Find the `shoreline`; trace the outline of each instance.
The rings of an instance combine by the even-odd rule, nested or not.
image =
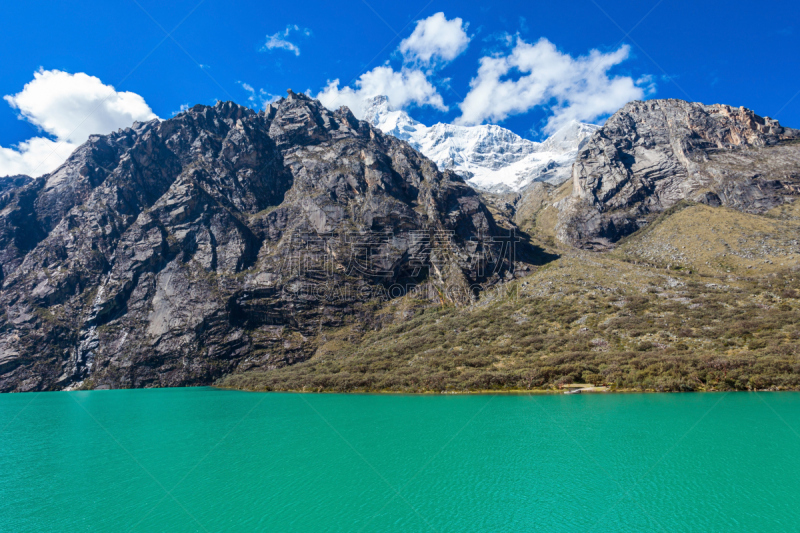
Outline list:
[[[534,395],[538,396],[573,395],[563,390],[543,389],[516,389],[500,390],[484,389],[453,391],[406,391],[384,390],[359,390],[347,391],[325,390],[267,390],[241,389],[210,384],[208,385],[193,385],[169,387],[150,387],[134,388],[70,389],[0,393],[0,395],[29,394],[38,394],[50,392],[90,392],[130,390],[170,390],[192,388],[207,388],[222,391],[232,391],[252,393],[325,394],[360,395],[376,395],[451,396],[488,395],[509,396]],[[731,389],[726,390],[710,389],[679,391],[662,391],[651,389],[606,389],[602,390],[581,390],[580,394],[589,395],[616,394],[681,394],[704,393],[746,393],[763,392],[786,393],[800,393],[800,389],[761,389],[753,390]]]
[[[481,395],[539,395],[543,396],[550,395],[575,395],[562,390],[540,389],[484,390],[446,391],[422,391],[418,392],[408,391],[375,390],[349,391],[321,390],[265,390],[243,389],[210,385],[213,389],[257,393],[321,394],[374,395],[402,395],[425,396],[458,396]],[[586,394],[590,395],[613,394],[681,394],[704,393],[719,393],[790,392],[798,393],[800,390],[795,389],[725,390],[716,389],[684,391],[660,391],[652,389],[608,389],[606,390],[592,390],[582,391],[577,395]]]

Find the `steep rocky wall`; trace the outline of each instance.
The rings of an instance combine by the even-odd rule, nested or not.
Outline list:
[[[752,110],[721,105],[706,105],[678,100],[650,100],[629,103],[611,117],[578,154],[572,170],[573,192],[571,197],[561,202],[557,235],[560,240],[580,247],[602,249],[644,225],[656,214],[684,199],[759,213],[793,199],[800,184],[800,131],[782,127],[776,120],[756,115]]]
[[[433,163],[404,143],[356,120],[345,107],[333,113],[306,96],[293,93],[259,113],[229,102],[195,107],[171,119],[140,124],[107,136],[93,136],[53,173],[35,180],[21,179],[3,192],[0,216],[0,256],[5,276],[0,294],[0,390],[45,390],[72,387],[129,387],[207,384],[227,372],[253,368],[270,368],[304,360],[315,350],[313,336],[326,328],[357,322],[361,327],[377,327],[376,302],[398,295],[396,287],[428,286],[436,298],[468,303],[481,283],[492,283],[510,274],[514,258],[504,255],[503,232],[475,192],[453,173],[440,173]]]

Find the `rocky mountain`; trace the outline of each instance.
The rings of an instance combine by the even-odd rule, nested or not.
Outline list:
[[[391,109],[387,96],[377,96],[366,101],[365,120],[385,133],[404,140],[435,162],[440,169],[450,169],[463,176],[471,186],[481,190],[498,193],[522,191],[536,182],[545,182],[558,185],[570,178],[572,165],[579,150],[599,127],[574,121],[564,127],[543,142],[533,142],[497,125],[463,126],[439,123],[429,127],[413,119],[404,111]]]
[[[800,189],[800,131],[782,127],[778,121],[758,115],[746,108],[735,108],[725,105],[706,105],[678,100],[651,100],[630,102],[611,117],[580,150],[572,170],[572,194],[559,202],[556,232],[558,240],[580,247],[603,249],[647,224],[658,214],[684,200],[732,208],[745,212],[759,214],[782,204],[794,201]]]
[[[358,121],[345,107],[332,112],[313,99],[291,93],[260,113],[229,102],[191,108],[169,120],[141,123],[109,135],[92,136],[58,170],[37,179],[17,175],[0,179],[0,391],[16,391],[212,384],[259,390],[448,390],[546,387],[581,382],[662,390],[800,388],[799,344],[800,266],[800,133],[744,108],[666,100],[631,102],[593,132],[579,125],[540,144],[527,142],[498,127],[423,126],[376,100],[368,121]],[[555,186],[542,173],[508,176],[502,172],[540,155],[576,151],[571,180]],[[486,177],[502,194],[473,190],[454,169]]]
[[[474,304],[462,307],[442,306],[421,310],[412,300],[392,300],[383,312],[408,317],[360,336],[347,329],[334,334],[308,361],[271,370],[228,375],[221,386],[250,390],[461,392],[468,390],[558,390],[559,386],[578,383],[619,390],[683,391],[696,390],[800,390],[800,202],[798,196],[800,141],[797,132],[745,109],[668,100],[629,103],[596,132],[582,149],[573,168],[573,179],[558,186],[539,181],[520,193],[481,193],[496,219],[515,223],[533,241],[554,255],[545,266],[484,293]]]
[[[198,105],[168,120],[139,123],[109,135],[92,136],[57,170],[40,178],[12,177],[0,182],[0,243],[3,277],[0,295],[0,391],[47,390],[80,387],[105,388],[207,384],[228,372],[279,367],[309,358],[326,329],[348,326],[369,330],[388,318],[375,314],[381,302],[414,292],[416,299],[468,304],[483,287],[513,276],[513,257],[503,252],[510,242],[476,193],[454,172],[441,170],[406,143],[354,118],[345,107],[333,113],[314,100],[290,91],[289,96],[258,113],[227,101],[211,107]]]

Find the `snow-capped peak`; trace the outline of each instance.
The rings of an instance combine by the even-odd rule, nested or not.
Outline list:
[[[461,126],[439,123],[429,127],[411,118],[405,111],[392,109],[387,96],[376,96],[365,101],[364,118],[383,132],[406,141],[435,162],[440,169],[451,169],[464,176],[468,183],[477,188],[496,192],[519,191],[538,181],[560,184],[570,177],[571,167],[579,149],[599,126],[574,121],[566,125],[542,143],[527,140],[507,129],[495,125]]]
[[[583,123],[573,120],[554,133],[542,143],[544,149],[557,152],[569,152],[578,149],[590,138],[592,134],[600,128],[598,125]]]
[[[391,109],[387,96],[377,96],[366,100],[364,108],[364,115],[363,119],[369,122],[383,132],[407,141],[417,149],[420,149],[419,145],[414,142],[416,138],[424,135],[424,131],[428,129],[426,126],[414,120],[404,111]]]

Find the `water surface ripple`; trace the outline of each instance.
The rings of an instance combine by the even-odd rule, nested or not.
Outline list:
[[[646,394],[561,396],[452,396],[255,394],[207,388],[0,394],[0,531],[306,531],[310,532],[517,531],[790,531],[800,527],[800,393]]]

